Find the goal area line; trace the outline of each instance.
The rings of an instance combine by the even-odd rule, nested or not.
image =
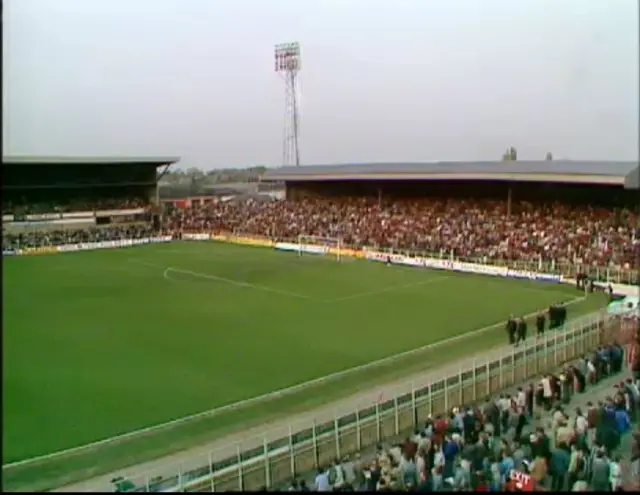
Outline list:
[[[417,354],[481,334],[502,326],[505,322],[501,322],[490,325],[413,349],[392,355],[375,361],[336,372],[308,381],[237,402],[148,427],[78,446],[2,465],[2,469],[7,470],[53,460],[71,455],[76,455],[87,451],[154,433],[192,422],[201,419],[256,405],[293,394],[327,383],[340,379],[352,374],[374,369],[380,366]],[[565,305],[575,304],[586,300],[587,296],[581,296],[567,301]],[[524,315],[527,319],[536,316],[540,310]]]

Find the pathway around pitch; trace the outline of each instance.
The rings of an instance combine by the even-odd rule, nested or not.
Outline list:
[[[202,446],[185,450],[156,460],[139,464],[88,480],[63,487],[52,491],[57,492],[86,491],[112,491],[111,480],[117,476],[139,479],[146,474],[157,476],[166,468],[167,474],[178,471],[179,465],[183,472],[203,467],[203,459],[211,453],[213,463],[237,455],[237,444],[242,441],[242,448],[246,450],[261,447],[266,434],[277,429],[286,431],[290,425],[305,422],[310,425],[315,420],[317,424],[332,421],[337,416],[353,413],[357,405],[361,408],[370,407],[383,398],[410,392],[414,386],[418,388],[440,380],[459,371],[471,368],[479,363],[498,359],[514,347],[509,345],[495,348],[458,361],[433,371],[414,374],[384,385],[372,388],[365,392],[357,393],[326,406],[280,418],[256,427],[225,436],[218,440]]]

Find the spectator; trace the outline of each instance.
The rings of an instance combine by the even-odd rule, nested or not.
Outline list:
[[[327,492],[331,491],[331,485],[329,479],[329,474],[327,470],[323,468],[318,468],[317,473],[315,480],[315,490],[321,492]]]
[[[640,430],[636,430],[633,436],[631,452],[631,465],[632,477],[636,480],[640,480]]]
[[[551,472],[552,476],[552,491],[563,491],[570,465],[570,455],[567,451],[567,444],[560,443],[554,450],[552,454]]]
[[[348,244],[360,246],[378,246],[399,249],[409,249],[462,257],[495,258],[537,262],[541,260],[609,267],[634,268],[636,260],[635,253],[639,246],[631,226],[635,225],[636,213],[626,210],[617,216],[607,209],[554,204],[517,203],[513,205],[510,217],[506,213],[506,202],[493,200],[431,199],[397,199],[381,203],[367,198],[317,198],[298,201],[237,201],[213,203],[173,212],[168,220],[171,228],[187,232],[206,230],[224,232],[240,232],[253,235],[293,239],[301,234],[325,237],[340,237]]]

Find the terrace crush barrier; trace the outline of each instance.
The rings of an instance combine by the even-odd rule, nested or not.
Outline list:
[[[351,413],[331,418],[317,418],[305,424],[290,424],[285,428],[271,430],[258,437],[248,438],[233,445],[187,460],[179,465],[168,466],[127,479],[136,486],[135,492],[177,492],[254,490],[287,482],[298,473],[303,473],[382,441],[413,431],[416,426],[424,423],[428,416],[445,413],[455,406],[473,403],[574,360],[604,343],[616,339],[616,319],[602,313],[593,313],[569,322],[563,331],[549,332],[539,339],[529,339],[522,348],[512,347],[502,352],[499,357],[474,360],[471,367],[460,367],[455,373],[445,374],[440,379],[426,383],[413,381],[397,387],[391,399],[377,401],[362,408],[355,404]]]

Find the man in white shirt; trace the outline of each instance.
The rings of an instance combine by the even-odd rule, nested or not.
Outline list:
[[[510,398],[504,395],[501,395],[498,401],[498,407],[500,411],[501,425],[501,430],[504,435],[508,429],[509,412],[511,407],[511,403]]]
[[[319,467],[315,480],[315,490],[319,492],[331,492],[331,486],[329,480],[329,476],[327,471]]]
[[[582,412],[580,408],[576,408],[576,415],[575,427],[576,433],[580,436],[586,435],[588,428],[588,421]]]
[[[518,408],[521,408],[526,409],[526,395],[522,387],[519,387],[518,390],[516,397],[516,403]]]
[[[543,399],[545,403],[545,407],[547,410],[550,408],[552,399],[552,392],[550,379],[548,375],[546,375],[542,378],[541,383],[543,391]]]

